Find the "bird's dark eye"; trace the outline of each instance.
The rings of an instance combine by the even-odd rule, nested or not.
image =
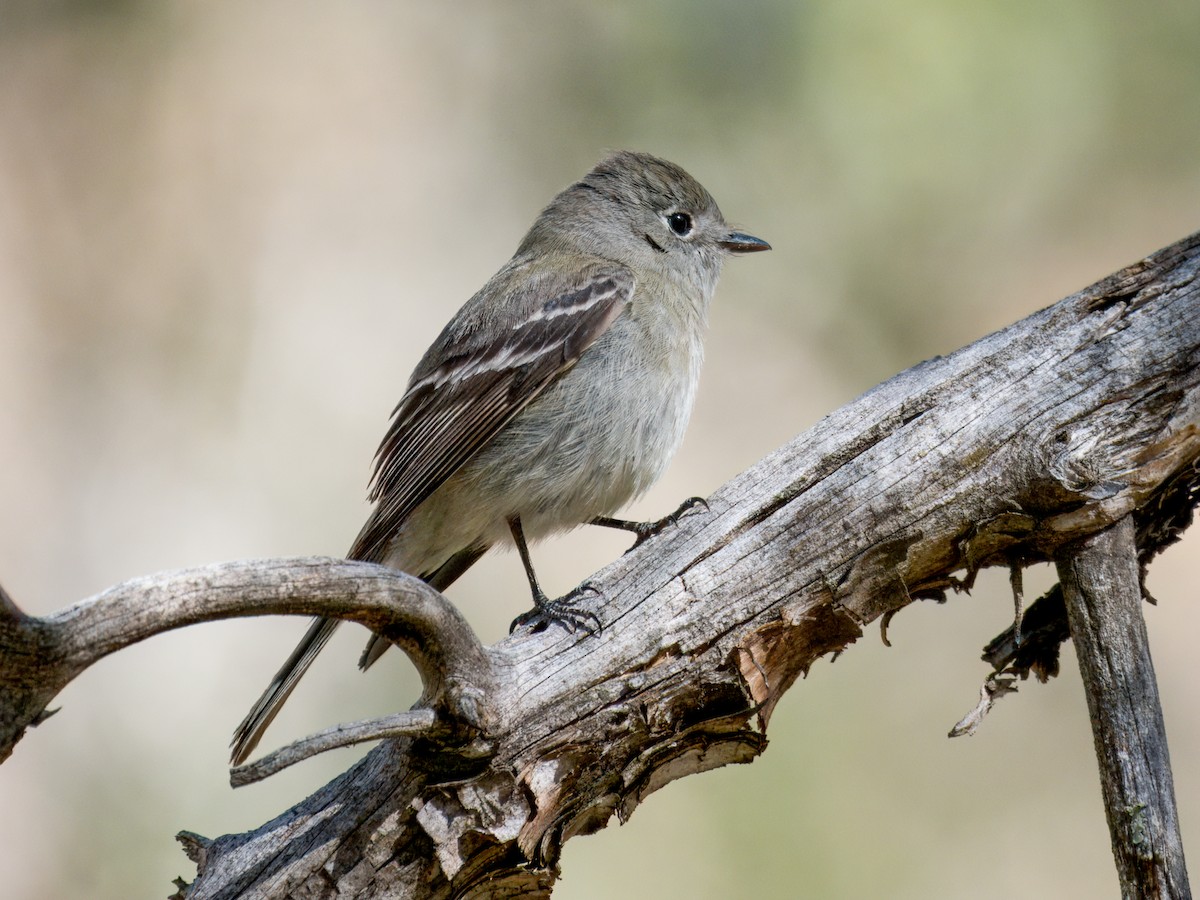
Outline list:
[[[690,234],[693,228],[693,222],[691,216],[683,212],[676,212],[671,214],[667,218],[668,227],[678,236],[685,237]]]

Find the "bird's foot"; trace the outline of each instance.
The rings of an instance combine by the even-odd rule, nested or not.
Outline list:
[[[516,617],[510,625],[510,633],[522,626],[529,626],[532,632],[537,633],[546,630],[551,624],[558,624],[571,633],[581,629],[589,634],[599,634],[604,626],[596,614],[582,605],[579,600],[586,593],[600,595],[600,591],[589,583],[585,582],[568,594],[555,600],[550,600],[539,590],[534,598],[535,604],[534,608]]]
[[[701,497],[692,497],[685,501],[672,513],[656,521],[650,522],[640,522],[601,516],[592,520],[591,524],[633,532],[636,537],[633,547],[635,548],[651,537],[657,535],[669,526],[677,525],[681,518],[696,507],[702,506],[706,512],[709,508],[705,499]]]

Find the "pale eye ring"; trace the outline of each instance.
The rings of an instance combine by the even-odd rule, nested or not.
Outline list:
[[[680,237],[686,237],[693,231],[693,221],[691,216],[685,212],[675,212],[668,215],[666,219],[668,226],[673,233]]]

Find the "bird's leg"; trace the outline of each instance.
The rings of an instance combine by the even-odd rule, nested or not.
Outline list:
[[[683,503],[672,513],[655,522],[639,522],[602,516],[598,516],[592,519],[589,524],[628,531],[637,535],[633,547],[637,547],[650,537],[656,535],[669,526],[677,524],[680,518],[689,511],[698,506],[703,506],[706,511],[708,510],[707,502],[702,497],[691,497]]]
[[[549,601],[540,586],[533,568],[528,546],[524,536],[523,529],[519,517],[513,517],[508,520],[509,528],[523,565],[532,594],[535,605],[540,608],[546,605]]]
[[[510,633],[520,626],[529,624],[534,632],[545,630],[551,624],[558,623],[571,632],[581,628],[589,633],[599,633],[602,629],[602,623],[594,613],[576,604],[575,600],[587,591],[598,593],[596,589],[586,584],[557,600],[550,600],[541,589],[535,574],[519,517],[507,519],[510,531],[524,567],[533,598],[534,608],[514,619],[510,626]]]

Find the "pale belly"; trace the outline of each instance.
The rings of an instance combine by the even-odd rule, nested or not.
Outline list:
[[[580,525],[599,515],[610,515],[649,488],[665,469],[682,440],[693,402],[702,353],[698,335],[695,341],[673,346],[657,345],[659,357],[637,358],[622,371],[603,370],[612,360],[631,356],[617,353],[585,354],[578,364],[519,414],[500,435],[416,509],[390,548],[387,563],[410,572],[429,572],[462,548],[510,542],[508,519],[519,516],[526,536],[531,540]],[[627,337],[618,332],[610,338],[619,341]]]

